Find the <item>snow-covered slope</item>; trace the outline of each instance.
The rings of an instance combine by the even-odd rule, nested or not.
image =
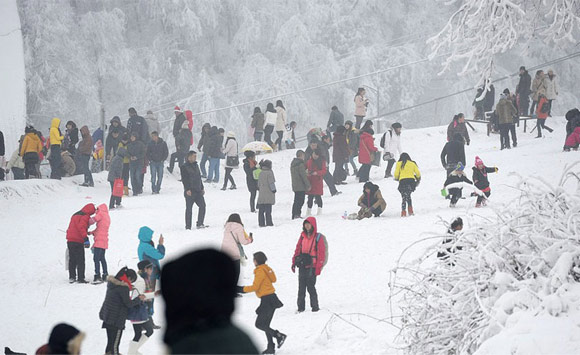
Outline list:
[[[413,197],[416,216],[400,219],[400,198],[395,181],[383,179],[384,167],[371,169],[371,178],[379,185],[388,204],[386,213],[379,218],[356,221],[341,220],[343,213],[357,211],[356,202],[363,186],[349,177],[349,184],[338,188],[344,193],[332,198],[325,189],[323,216],[318,216],[319,231],[327,236],[330,250],[329,262],[317,282],[321,312],[296,314],[297,276],[290,271],[291,257],[301,229],[301,220],[290,220],[292,196],[288,166],[296,151],[285,151],[267,156],[272,160],[279,190],[273,216],[275,227],[257,228],[257,215],[249,212],[248,196],[242,169],[233,171],[239,189],[232,191],[219,191],[220,186],[206,186],[207,230],[185,231],[183,227],[184,203],[181,185],[174,176],[166,175],[160,195],[149,195],[147,182],[145,195],[123,199],[124,208],[111,212],[112,221],[107,259],[111,274],[126,264],[135,268],[137,261],[137,230],[145,224],[165,236],[168,260],[195,248],[220,245],[225,221],[230,213],[239,212],[247,230],[254,233],[255,242],[246,248],[247,254],[264,250],[278,277],[277,293],[285,306],[277,311],[271,326],[290,335],[279,354],[397,353],[397,329],[383,320],[390,320],[391,312],[387,304],[389,272],[402,250],[426,232],[442,232],[445,228],[437,222],[475,213],[490,216],[494,207],[511,202],[519,193],[510,186],[517,180],[511,173],[527,176],[540,175],[550,182],[558,179],[563,164],[578,160],[578,152],[562,153],[564,118],[552,118],[548,124],[556,130],[544,139],[534,139],[535,134],[524,133],[519,129],[519,145],[516,149],[499,151],[499,136],[485,137],[484,125],[478,125],[470,146],[466,147],[468,166],[472,166],[475,155],[479,155],[488,166],[499,166],[499,173],[490,175],[492,194],[487,208],[475,210],[473,199],[461,200],[456,209],[449,209],[439,192],[445,176],[438,157],[445,142],[446,127],[403,131],[403,147],[419,165],[423,178]],[[109,188],[104,174],[95,175],[96,188],[83,189],[75,184],[82,177],[68,178],[61,181],[11,181],[0,185],[0,220],[3,234],[3,265],[7,266],[0,277],[3,288],[3,321],[0,325],[3,343],[15,350],[31,353],[48,338],[49,331],[56,322],[67,321],[88,333],[83,353],[97,353],[103,350],[107,339],[97,315],[105,295],[105,285],[69,285],[64,265],[65,235],[70,216],[87,203],[107,203],[109,198]],[[252,294],[237,300],[235,321],[252,336],[259,348],[265,347],[265,336],[253,327],[258,299]],[[160,353],[162,349],[162,332],[156,332],[143,349],[143,353]],[[535,341],[541,341],[541,327],[531,326],[518,335],[523,343],[535,335]],[[578,337],[562,338],[562,353],[579,345]],[[121,351],[125,351],[134,331],[128,326],[121,343]],[[252,267],[245,266],[241,283],[248,284],[252,281]],[[163,325],[163,306],[160,299],[156,304],[156,322]],[[86,252],[87,278],[92,276],[93,266],[91,254]],[[553,329],[570,325],[555,316],[550,324]]]
[[[2,52],[0,56],[0,70],[1,74],[0,87],[0,129],[4,134],[6,142],[6,155],[9,158],[13,150],[17,148],[19,136],[23,134],[26,121],[26,89],[23,46],[19,15],[17,7],[16,0],[4,0],[0,2],[0,48]]]

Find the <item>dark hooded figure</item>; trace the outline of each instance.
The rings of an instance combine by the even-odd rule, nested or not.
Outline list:
[[[74,155],[76,150],[76,145],[79,141],[79,130],[76,125],[73,121],[67,121],[66,126],[65,137],[63,143],[63,149]]]
[[[105,154],[107,161],[110,161],[115,155],[122,138],[126,131],[125,127],[122,126],[120,118],[118,116],[114,116],[110,121],[110,125],[108,129],[108,133],[107,138],[105,144]]]
[[[55,325],[51,332],[48,343],[40,347],[36,352],[36,354],[81,354],[81,345],[86,335],[73,326],[63,323]]]
[[[441,153],[441,162],[443,166],[446,170],[446,177],[457,167],[457,163],[461,162],[464,166],[466,164],[464,140],[460,133],[455,133],[451,141],[446,143]]]
[[[165,265],[161,273],[161,290],[165,303],[166,331],[163,339],[172,354],[259,354],[257,349],[247,334],[232,324],[231,319],[235,307],[236,287],[237,280],[234,262],[230,257],[223,253],[212,249],[202,249],[187,254]],[[211,270],[211,272],[195,272],[191,270]]]

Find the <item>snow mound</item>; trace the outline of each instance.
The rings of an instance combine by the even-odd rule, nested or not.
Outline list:
[[[578,353],[580,349],[580,337],[576,335],[580,311],[580,242],[580,196],[577,192],[579,163],[566,166],[558,184],[554,186],[540,179],[520,180],[516,187],[521,191],[520,197],[511,204],[496,210],[494,217],[471,221],[471,228],[457,235],[454,244],[455,251],[448,261],[436,259],[435,254],[444,250],[439,242],[427,249],[423,256],[405,265],[399,265],[391,272],[391,300],[399,298],[402,312],[402,337],[410,353],[476,353],[480,354],[549,353]],[[528,344],[533,335],[543,334],[550,334],[538,349]],[[429,241],[447,239],[449,235],[436,235],[424,239]],[[544,327],[546,323],[552,324],[551,330]]]

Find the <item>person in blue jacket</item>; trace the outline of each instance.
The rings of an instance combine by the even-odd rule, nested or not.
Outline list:
[[[158,244],[156,248],[154,243],[152,240],[154,231],[146,226],[142,226],[139,231],[138,237],[140,241],[138,248],[138,253],[139,261],[148,260],[153,264],[153,272],[150,277],[151,290],[155,291],[156,287],[156,282],[160,277],[160,271],[161,269],[159,261],[163,259],[165,255],[165,248],[163,235],[160,235]],[[152,299],[149,310],[152,321],[153,321],[153,317],[154,309],[153,305],[154,301]],[[153,322],[153,329],[160,329],[160,327]]]

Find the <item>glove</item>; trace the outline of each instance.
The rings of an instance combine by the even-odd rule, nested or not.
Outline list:
[[[292,265],[291,269],[294,274],[295,272],[295,265]]]
[[[240,294],[241,294],[245,293],[243,289],[243,286],[236,286],[236,292]]]

